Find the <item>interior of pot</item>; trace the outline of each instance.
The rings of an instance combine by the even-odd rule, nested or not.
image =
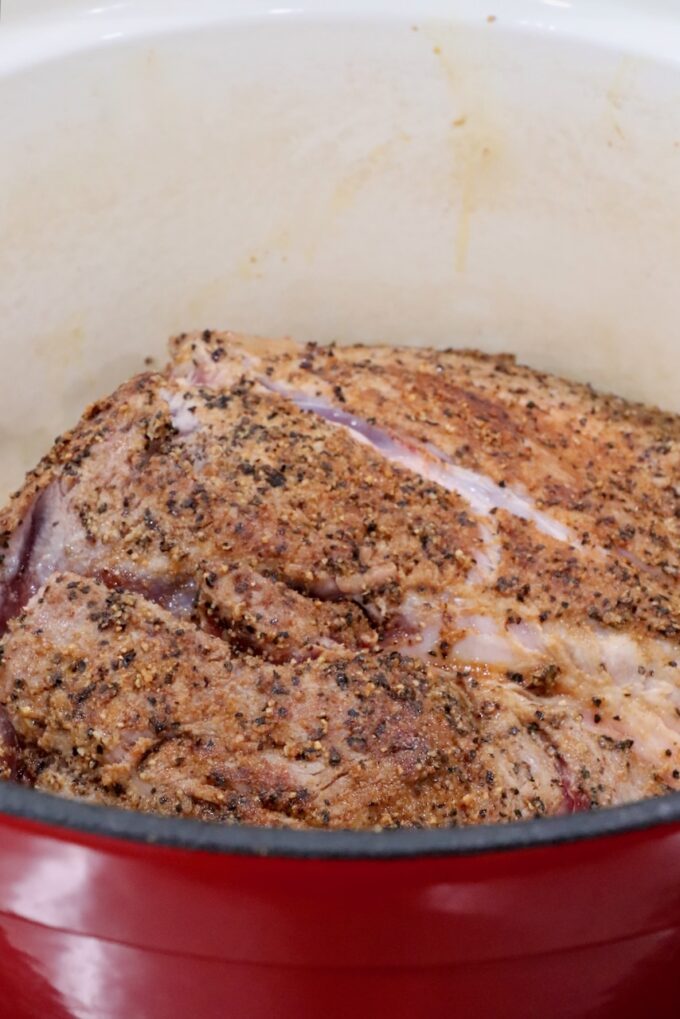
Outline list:
[[[527,363],[680,411],[675,352],[680,293],[675,277],[680,258],[680,67],[680,21],[662,0],[652,4],[620,3],[589,3],[585,12],[562,0],[512,0],[482,6],[475,0],[414,0],[407,15],[388,2],[317,2],[309,12],[244,1],[107,3],[4,0],[0,25],[0,380],[0,486],[4,497],[88,402],[149,363],[162,364],[168,335],[208,326],[309,340],[462,346],[511,351]]]
[[[91,4],[5,1],[0,39],[0,303],[2,309],[0,439],[3,496],[89,401],[143,365],[146,354],[161,360],[169,334],[210,325],[306,339],[474,346],[512,351],[526,361],[635,397],[680,409],[673,355],[680,304],[675,277],[680,255],[680,67],[666,56],[680,36],[679,24],[662,24],[663,5],[634,5],[627,18],[606,17],[608,3],[589,4],[586,16],[565,3],[531,0],[494,4],[414,2],[408,15],[385,3],[316,2],[310,12],[239,2]]]

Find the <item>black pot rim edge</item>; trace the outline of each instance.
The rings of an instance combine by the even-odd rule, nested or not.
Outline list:
[[[411,859],[438,856],[462,856],[536,848],[616,835],[680,822],[680,792],[634,803],[566,816],[489,825],[480,825],[450,829],[373,831],[343,831],[268,829],[242,825],[227,825],[188,819],[177,819],[90,804],[45,793],[0,780],[0,813],[35,823],[85,834],[162,847],[229,855],[324,859],[367,860]]]

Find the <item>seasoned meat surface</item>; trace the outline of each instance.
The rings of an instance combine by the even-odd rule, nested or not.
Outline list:
[[[461,351],[299,345],[207,331],[179,337],[171,343],[172,360],[165,373],[140,375],[88,410],[75,430],[59,439],[1,515],[0,628],[5,631],[0,677],[0,767],[5,778],[99,802],[223,821],[302,827],[443,826],[573,812],[680,789],[679,599],[680,419],[516,365],[512,358]]]
[[[254,822],[373,825],[399,818],[408,823],[446,820],[465,783],[477,778],[478,765],[460,764],[471,744],[468,708],[457,691],[445,689],[420,661],[391,652],[275,666],[256,656],[232,654],[228,643],[186,625],[145,599],[67,574],[57,574],[49,581],[22,622],[18,622],[7,642],[9,700],[31,698],[15,718],[18,738],[38,749],[32,777],[38,786],[159,811]],[[36,672],[32,664],[36,654],[50,667]],[[465,735],[454,745],[457,729]]]

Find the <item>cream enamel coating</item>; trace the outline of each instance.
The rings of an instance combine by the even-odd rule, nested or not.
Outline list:
[[[525,360],[626,394],[680,409],[672,363],[680,305],[675,270],[680,261],[680,72],[680,24],[670,3],[627,3],[628,18],[611,17],[612,3],[557,0],[414,2],[407,16],[386,2],[320,2],[280,8],[264,2],[209,2],[3,0],[0,29],[0,307],[2,314],[0,436],[3,496],[89,400],[141,366],[144,354],[161,355],[168,334],[204,324],[306,339],[466,345],[512,350]]]

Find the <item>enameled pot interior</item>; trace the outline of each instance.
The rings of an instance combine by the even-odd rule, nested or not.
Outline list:
[[[0,302],[2,308],[0,434],[3,498],[89,401],[143,367],[146,355],[162,363],[166,337],[187,328],[224,327],[306,340],[411,343],[512,351],[528,363],[672,409],[680,409],[675,326],[680,319],[680,188],[680,21],[670,2],[625,0],[504,0],[496,13],[473,0],[413,0],[406,13],[385,0],[317,0],[307,8],[271,8],[264,0],[165,1],[3,0],[0,28]],[[446,832],[319,833],[228,828],[113,811],[1,785],[0,811],[91,832],[219,851],[335,856],[385,856],[508,849],[593,836],[680,820],[680,795],[590,814]]]

